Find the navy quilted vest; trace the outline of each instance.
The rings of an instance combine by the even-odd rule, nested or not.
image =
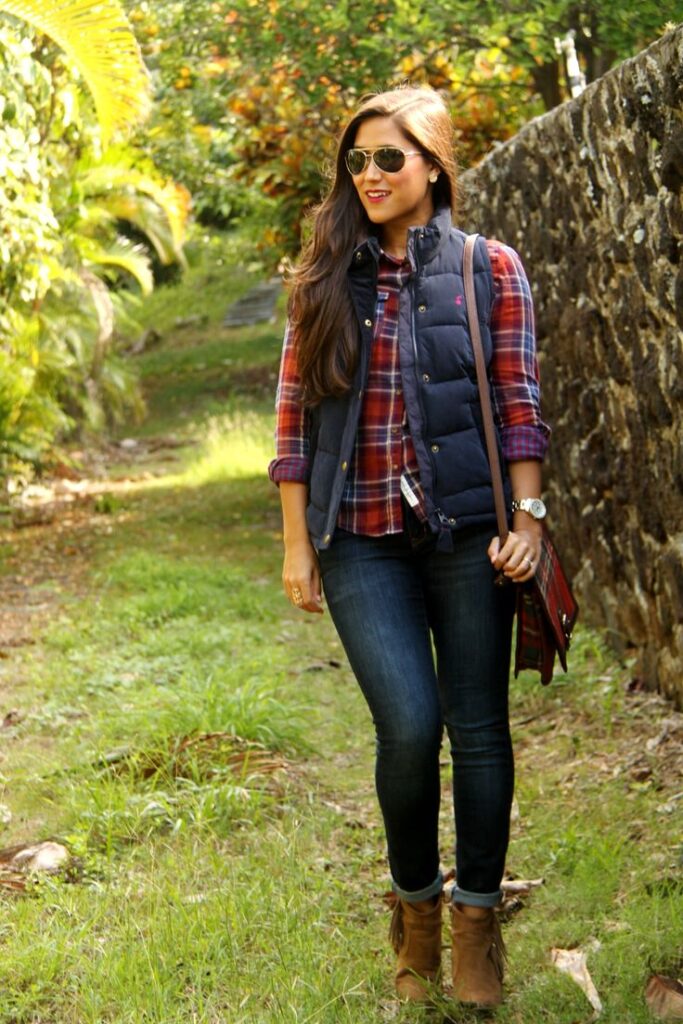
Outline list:
[[[405,402],[431,529],[440,535],[439,548],[451,548],[451,531],[496,521],[463,285],[463,251],[466,234],[452,227],[450,209],[441,209],[427,226],[411,229],[407,247],[415,272],[401,294],[399,317],[400,363]],[[331,540],[353,450],[369,363],[375,309],[378,242],[373,236],[355,250],[349,269],[349,285],[360,329],[360,358],[352,389],[341,398],[324,400],[311,412],[309,502],[306,518],[313,542],[317,549],[327,548]],[[489,320],[494,297],[493,278],[485,240],[479,237],[474,254],[475,287],[486,365],[490,364],[492,348]],[[506,479],[507,500],[510,504],[509,484]]]

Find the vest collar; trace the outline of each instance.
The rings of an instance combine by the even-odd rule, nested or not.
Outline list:
[[[426,226],[410,228],[408,235],[408,253],[413,253],[418,257],[421,265],[428,262],[435,257],[440,249],[445,243],[449,236],[452,225],[452,214],[449,207],[441,207],[436,212],[434,216]]]
[[[445,206],[439,208],[427,225],[410,228],[408,234],[408,255],[417,255],[421,264],[428,262],[435,256],[448,237],[452,226],[452,214],[450,208]],[[377,235],[371,235],[355,247],[350,262],[350,270],[363,269],[371,262],[378,262],[381,250]]]

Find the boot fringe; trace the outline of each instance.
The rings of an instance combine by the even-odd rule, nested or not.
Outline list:
[[[404,931],[403,910],[400,899],[397,898],[392,915],[389,930],[389,940],[397,956],[402,946],[404,937]]]
[[[500,980],[502,981],[504,976],[505,967],[508,958],[507,949],[503,937],[498,916],[494,911],[493,929],[492,944],[488,955],[495,969]]]

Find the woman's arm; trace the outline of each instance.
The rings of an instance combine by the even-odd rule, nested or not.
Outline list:
[[[309,425],[307,411],[300,400],[301,388],[297,365],[295,335],[291,324],[288,320],[285,331],[276,396],[276,422],[275,439],[276,457],[271,462],[268,469],[270,479],[279,486],[282,481],[306,482],[308,478],[308,454],[309,450],[308,433]]]
[[[280,485],[280,493],[283,517],[283,533],[285,550],[282,577],[285,592],[293,604],[308,612],[323,613],[320,575],[317,555],[311,543],[306,522],[307,484],[282,481]],[[298,589],[303,601],[295,601],[292,596]]]
[[[289,321],[285,333],[276,400],[276,457],[269,465],[269,476],[279,487],[283,517],[283,532],[285,552],[282,578],[286,595],[293,604],[309,612],[322,612],[321,590],[317,556],[311,544],[306,523],[306,516],[309,442],[308,437],[309,418],[300,400],[300,382],[297,367],[294,332]]]
[[[491,317],[493,356],[491,365],[492,399],[512,488],[513,499],[541,497],[541,469],[550,431],[541,418],[538,364],[536,353],[533,305],[529,285],[520,258],[514,250],[495,241],[488,241],[488,248],[495,280],[496,294]],[[493,565],[514,581],[522,583],[533,576],[540,552],[542,525],[528,513],[519,510],[513,514],[512,529],[502,549],[496,536],[488,550]]]
[[[520,461],[534,460],[543,461],[547,449],[550,430],[541,417],[539,371],[536,347],[534,310],[530,287],[520,258],[515,251],[499,242],[489,240],[487,244],[494,276],[495,296],[490,321],[493,349],[490,371],[491,377],[491,393],[494,417],[500,432],[503,454],[508,465]]]

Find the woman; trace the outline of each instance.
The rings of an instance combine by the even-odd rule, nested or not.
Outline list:
[[[341,134],[332,188],[315,215],[312,236],[294,275],[277,397],[277,454],[269,473],[280,489],[284,529],[284,589],[292,604],[310,613],[322,612],[321,578],[329,610],[371,712],[377,735],[376,784],[387,837],[389,864],[397,900],[390,933],[398,958],[395,981],[400,998],[426,1003],[441,974],[441,874],[438,844],[439,754],[444,724],[452,750],[456,837],[456,883],[451,902],[453,989],[461,1002],[493,1007],[502,1000],[503,946],[494,909],[500,900],[514,784],[507,698],[514,587],[493,586],[498,571],[515,584],[531,579],[539,555],[541,525],[528,509],[540,509],[541,467],[549,431],[540,418],[538,376],[528,284],[517,254],[500,243],[479,239],[475,252],[475,282],[494,408],[505,466],[512,528],[503,546],[495,535],[495,515],[462,282],[463,233],[452,227],[457,191],[451,120],[439,96],[429,89],[403,88],[372,97],[361,105]]]

